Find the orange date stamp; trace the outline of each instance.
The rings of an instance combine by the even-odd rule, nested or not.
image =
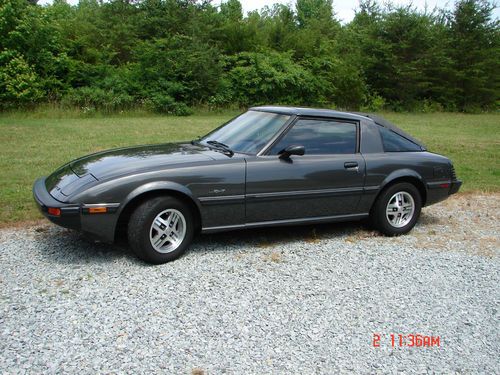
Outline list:
[[[401,334],[391,333],[387,336],[380,333],[373,333],[372,344],[373,347],[377,348],[381,347],[381,344],[389,345],[393,348],[398,347],[441,347],[441,337],[437,336],[417,334]]]

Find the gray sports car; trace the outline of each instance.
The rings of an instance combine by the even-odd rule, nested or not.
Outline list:
[[[448,158],[427,151],[423,144],[384,119],[367,114],[319,109],[265,106],[252,108],[203,137],[188,143],[172,143],[116,149],[86,156],[64,165],[49,176],[38,179],[33,186],[34,198],[42,212],[50,221],[62,226],[80,230],[112,243],[119,233],[127,233],[130,246],[139,257],[150,263],[163,263],[177,258],[187,249],[195,234],[246,228],[369,219],[373,226],[386,235],[401,235],[411,230],[419,217],[421,207],[438,202],[457,192],[461,185]]]

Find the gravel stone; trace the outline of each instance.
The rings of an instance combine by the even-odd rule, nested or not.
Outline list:
[[[0,374],[79,373],[264,374],[397,373],[498,373],[500,366],[499,303],[500,299],[499,232],[500,194],[463,194],[423,210],[420,222],[410,234],[400,237],[383,237],[357,223],[253,230],[198,237],[183,258],[161,266],[149,266],[136,259],[127,248],[91,242],[80,234],[47,224],[0,230]],[[391,347],[389,333],[440,336],[440,347]],[[383,335],[379,348],[372,347],[373,333]]]

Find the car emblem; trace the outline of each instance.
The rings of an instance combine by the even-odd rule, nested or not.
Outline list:
[[[211,193],[218,194],[222,193],[226,191],[226,189],[213,189],[211,192]]]

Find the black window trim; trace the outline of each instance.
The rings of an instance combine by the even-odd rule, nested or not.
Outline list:
[[[284,137],[299,120],[306,120],[327,121],[341,123],[351,124],[355,125],[356,129],[356,137],[355,154],[360,154],[360,121],[341,118],[329,117],[314,116],[300,115],[296,115],[289,123],[286,127],[285,125],[281,131],[282,132],[278,132],[277,136],[270,140],[270,141],[261,151],[257,156],[275,156],[268,154],[274,146],[276,144]],[[321,156],[344,155],[352,155],[350,154],[314,154],[314,156]],[[307,149],[305,156],[312,156],[307,154]]]
[[[255,154],[254,155],[258,157],[261,156],[266,156],[268,152],[274,145],[282,136],[282,134],[285,134],[295,123],[298,117],[297,115],[290,115],[290,117],[286,123],[285,121],[285,123],[268,142],[267,144],[263,146],[261,150]]]

